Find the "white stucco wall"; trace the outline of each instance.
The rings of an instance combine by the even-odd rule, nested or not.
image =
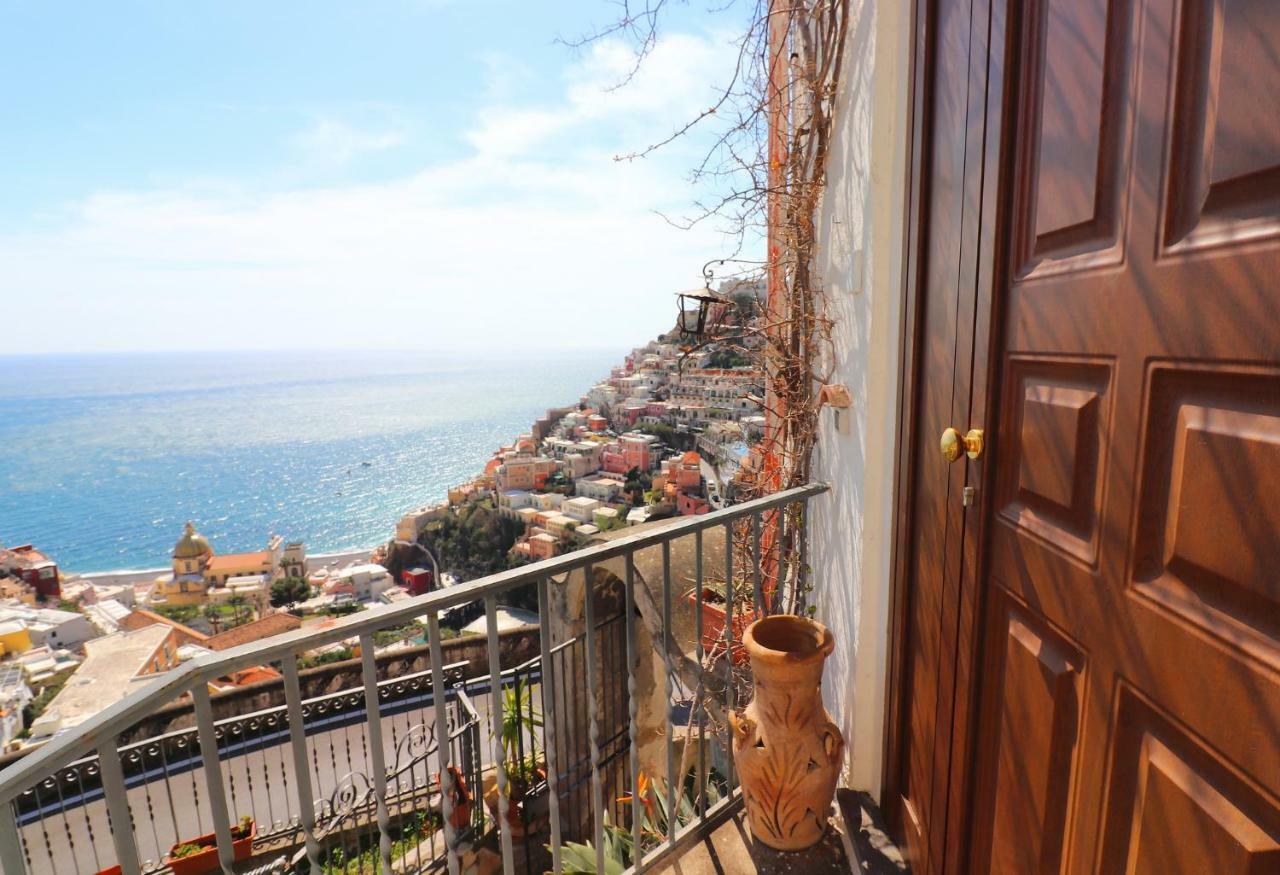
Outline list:
[[[835,320],[831,382],[848,386],[854,405],[845,428],[837,429],[833,410],[823,410],[814,477],[831,483],[833,491],[817,500],[811,518],[817,616],[836,634],[837,645],[824,676],[824,698],[850,744],[845,783],[879,796],[882,770],[896,416],[902,300],[902,260],[909,115],[910,4],[899,0],[852,0],[843,79],[836,100],[835,133],[819,220],[818,274],[824,284]]]

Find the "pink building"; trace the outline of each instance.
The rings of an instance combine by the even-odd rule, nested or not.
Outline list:
[[[624,435],[619,440],[626,465],[624,472],[632,467],[639,468],[643,473],[652,470],[652,438],[646,435]]]
[[[624,452],[619,442],[615,442],[603,446],[601,453],[601,468],[606,472],[624,475],[629,468]]]
[[[559,554],[559,540],[548,533],[540,533],[532,536],[528,541],[530,558],[536,561],[553,557]]]

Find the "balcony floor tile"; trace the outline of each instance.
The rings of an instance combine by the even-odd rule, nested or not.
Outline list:
[[[753,839],[744,811],[739,811],[714,830],[709,836],[689,848],[677,859],[655,871],[664,875],[736,875],[740,873],[759,873],[763,875],[849,875],[854,871],[849,864],[842,832],[843,826],[838,817],[833,817],[831,827],[822,841],[813,848],[796,852],[782,852],[774,850]]]

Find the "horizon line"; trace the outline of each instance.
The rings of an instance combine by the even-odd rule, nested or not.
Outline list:
[[[0,352],[0,359],[65,357],[70,356],[108,356],[151,355],[278,354],[316,353],[339,354],[351,353],[370,354],[437,354],[446,355],[463,354],[474,355],[478,350],[473,346],[393,347],[330,346],[280,348],[276,347],[190,348],[74,350],[36,350],[16,352]],[[636,344],[617,344],[619,345],[574,346],[555,345],[531,350],[524,346],[519,350],[506,349],[482,351],[493,357],[521,357],[531,352],[612,352],[636,348]],[[642,346],[658,338],[655,337],[638,344]]]

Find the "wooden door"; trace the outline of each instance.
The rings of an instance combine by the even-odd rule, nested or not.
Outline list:
[[[989,82],[1001,84],[987,130],[1002,172],[983,182],[994,201],[992,378],[973,380],[973,413],[993,415],[989,456],[970,468],[986,494],[979,526],[990,540],[979,579],[983,621],[977,732],[961,760],[973,764],[975,794],[951,781],[965,817],[966,858],[973,873],[1280,874],[1280,4],[1273,0],[1030,0],[996,5]]]
[[[951,759],[959,700],[955,693],[969,682],[957,653],[972,651],[973,625],[961,623],[961,570],[966,521],[966,467],[948,464],[939,454],[939,439],[944,429],[968,422],[978,296],[977,270],[987,67],[987,0],[941,0],[923,12],[915,51],[924,62],[917,72],[916,112],[929,121],[919,127],[920,189],[912,222],[918,230],[917,258],[909,267],[909,285],[916,289],[909,319],[918,341],[910,368],[911,393],[904,410],[906,444],[903,512],[897,613],[898,621],[885,800],[891,827],[918,875],[943,871]]]

